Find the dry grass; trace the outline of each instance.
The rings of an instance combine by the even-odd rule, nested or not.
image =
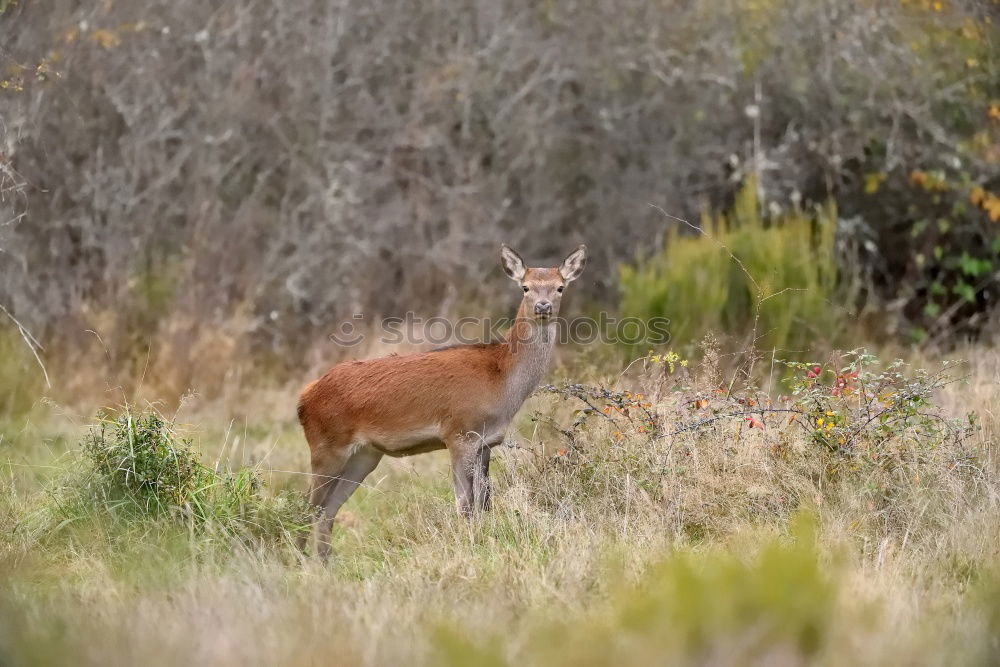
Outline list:
[[[51,511],[53,481],[77,460],[64,453],[81,431],[44,409],[2,431],[9,455],[0,514],[0,565],[5,575],[0,586],[0,661],[20,664],[71,662],[78,664],[603,664],[616,663],[747,664],[988,664],[997,655],[1000,612],[997,606],[1000,523],[997,450],[1000,356],[996,351],[977,349],[968,382],[944,387],[935,400],[951,416],[977,411],[982,425],[960,447],[978,453],[975,470],[947,464],[960,454],[945,443],[913,466],[829,470],[831,459],[782,418],[749,430],[743,418],[726,419],[661,439],[595,414],[579,427],[571,444],[553,428],[567,429],[580,415],[573,400],[542,394],[521,412],[514,446],[494,456],[495,511],[470,524],[454,512],[445,455],[384,462],[346,507],[335,535],[334,559],[326,568],[285,546],[253,547],[210,531],[195,533],[168,520],[124,521],[98,517],[32,531],[30,517]],[[292,421],[281,417],[286,392],[276,391],[253,410],[190,400],[179,413],[209,463],[252,464],[270,472],[270,488],[302,487],[307,455]],[[652,407],[667,433],[688,422],[663,377],[634,373],[614,381],[635,391],[662,388]],[[689,391],[707,390],[711,377],[695,370]]]

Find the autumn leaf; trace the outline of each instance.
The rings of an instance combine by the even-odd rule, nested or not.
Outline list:
[[[986,198],[986,193],[984,189],[979,186],[974,186],[970,192],[969,198],[971,203],[975,206],[980,206]]]
[[[886,180],[887,176],[884,172],[872,172],[864,175],[865,183],[864,188],[865,194],[876,194],[880,188],[882,183]]]
[[[991,222],[997,222],[1000,218],[1000,197],[990,194],[983,203],[982,206],[987,213]]]

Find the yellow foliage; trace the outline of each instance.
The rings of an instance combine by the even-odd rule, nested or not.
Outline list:
[[[89,39],[103,48],[108,49],[116,47],[120,44],[121,40],[120,36],[116,33],[107,29],[98,29],[89,34]]]
[[[915,170],[911,172],[909,179],[911,184],[922,188],[925,190],[935,192],[944,192],[952,189],[943,173],[939,171],[930,172],[919,170]]]
[[[873,194],[877,193],[881,185],[887,179],[887,174],[883,172],[872,172],[864,175],[865,183],[864,190],[866,194]]]
[[[126,23],[120,24],[117,28],[117,32],[132,32],[136,33],[141,32],[149,28],[149,24],[141,20],[135,23]]]
[[[946,8],[945,3],[941,0],[901,0],[900,3],[903,7],[913,8],[919,10],[937,12],[943,12]]]
[[[1000,197],[992,193],[987,191],[982,187],[977,185],[970,190],[969,199],[971,204],[984,210],[987,214],[991,222],[997,222],[1000,218]]]
[[[8,90],[16,92],[21,92],[24,90],[22,81],[19,76],[18,78],[10,79],[0,80],[0,89],[4,90]]]
[[[986,193],[984,189],[979,186],[974,186],[970,192],[970,202],[975,206],[980,206],[986,198]]]
[[[987,213],[991,222],[997,222],[1000,218],[1000,197],[990,194],[989,194],[982,205],[983,208]]]

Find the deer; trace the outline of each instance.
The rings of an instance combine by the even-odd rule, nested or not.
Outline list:
[[[332,525],[339,510],[385,456],[403,457],[444,449],[449,452],[457,510],[468,519],[490,508],[489,462],[492,448],[502,443],[518,410],[536,388],[547,370],[558,335],[557,320],[565,287],[580,276],[587,262],[587,246],[581,245],[556,268],[527,268],[521,256],[506,245],[501,246],[500,255],[503,272],[522,289],[522,298],[511,327],[498,342],[450,346],[426,352],[341,362],[300,391],[297,414],[310,450],[311,475],[310,503],[320,511],[316,526],[317,555],[325,561],[329,554]],[[304,548],[309,535],[304,535],[299,545]]]

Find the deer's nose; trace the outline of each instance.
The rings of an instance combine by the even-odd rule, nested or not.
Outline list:
[[[540,315],[551,315],[553,310],[551,302],[542,300],[536,303],[534,307],[535,314]]]

